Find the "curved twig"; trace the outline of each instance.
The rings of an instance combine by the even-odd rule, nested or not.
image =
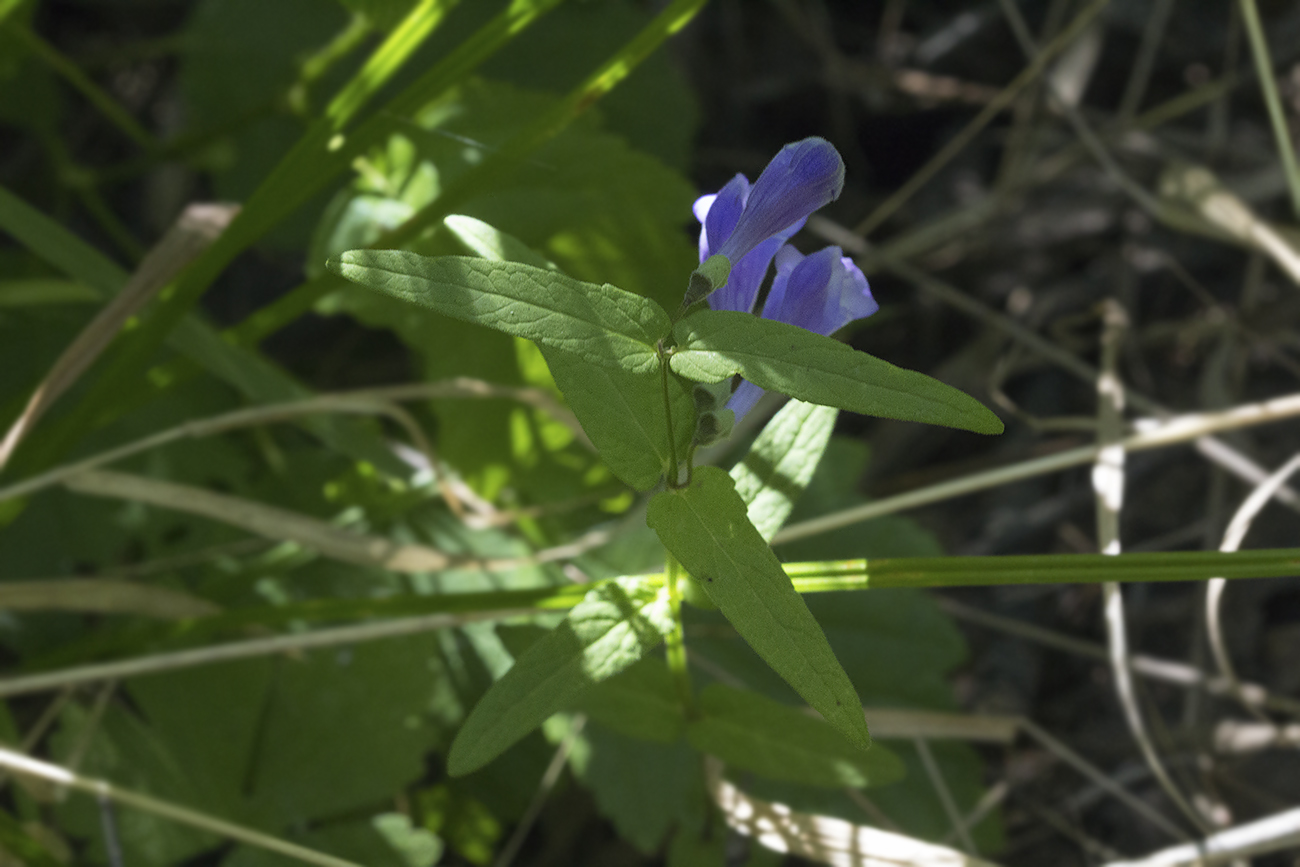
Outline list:
[[[1257,701],[1247,700],[1245,687],[1238,677],[1232,664],[1224,638],[1221,617],[1221,601],[1228,581],[1223,578],[1211,578],[1207,585],[1205,614],[1208,639],[1215,662],[1222,677],[1227,681],[1231,692],[1248,712],[1262,720],[1269,719],[1259,710]],[[1226,530],[1219,551],[1231,553],[1238,550],[1254,519],[1264,506],[1300,467],[1300,454],[1297,454],[1255,488],[1238,509]]]

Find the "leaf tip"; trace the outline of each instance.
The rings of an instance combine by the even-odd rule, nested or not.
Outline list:
[[[999,417],[986,407],[982,407],[984,411],[978,420],[979,426],[971,428],[974,432],[987,435],[999,435],[1005,432],[1005,424]]]

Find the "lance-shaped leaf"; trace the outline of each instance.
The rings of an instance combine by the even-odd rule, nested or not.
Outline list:
[[[674,625],[665,590],[646,579],[624,578],[595,586],[560,625],[527,649],[508,672],[488,690],[462,726],[451,747],[447,765],[449,773],[459,777],[487,764],[555,713],[570,707],[588,688],[626,669],[659,644]]]
[[[599,285],[582,282],[550,270],[518,263],[457,256],[427,257],[401,250],[353,250],[329,261],[328,267],[343,277],[454,318],[492,328],[576,355],[589,363],[640,372],[657,370],[656,342],[668,335],[671,320],[654,301],[607,284]]]
[[[622,481],[640,491],[649,491],[665,472],[673,473],[661,372],[636,372],[591,364],[571,353],[543,346],[542,352],[556,382],[583,428],[608,466]],[[677,456],[685,456],[695,425],[695,410],[688,383],[671,374],[666,378]]]
[[[691,485],[659,493],[649,502],[647,523],[755,651],[815,709],[854,745],[866,749],[870,742],[863,711],[854,687],[836,658],[822,630],[766,542],[746,517],[746,508],[727,473],[715,467],[695,468]]]
[[[737,374],[761,387],[805,401],[869,415],[947,426],[987,434],[1002,433],[1003,425],[996,415],[970,396],[921,373],[902,369],[837,341],[789,324],[734,311],[700,310],[677,323],[673,330],[678,346],[670,361],[673,371],[685,377],[713,383]]]
[[[747,770],[769,778],[810,785],[834,787],[880,786],[902,778],[906,770],[897,755],[878,744],[863,752],[825,722],[754,692],[736,690],[715,682],[704,689],[699,700],[702,717],[687,724],[687,738],[694,748],[722,759],[728,766]]]
[[[747,506],[748,517],[765,540],[770,541],[789,515],[797,498],[809,484],[829,440],[838,414],[835,408],[792,400],[778,412],[764,428],[743,460],[735,465],[730,472],[738,493]]]

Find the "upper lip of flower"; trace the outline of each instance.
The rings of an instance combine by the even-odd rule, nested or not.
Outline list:
[[[785,242],[802,227],[810,214],[839,197],[844,181],[844,163],[830,142],[814,137],[784,146],[751,187],[745,175],[737,174],[717,194],[700,197],[692,209],[702,225],[699,246],[701,264],[712,255],[724,255],[732,266],[726,285],[707,296],[710,308],[751,312],[773,257],[777,260],[777,274],[761,315],[789,323],[827,336],[855,319],[871,315],[878,309],[863,273],[834,246],[805,257]],[[752,386],[737,392],[729,405],[742,416],[762,393]]]

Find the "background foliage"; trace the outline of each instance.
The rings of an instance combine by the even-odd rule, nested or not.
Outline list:
[[[0,2],[0,418],[18,418],[36,385],[192,201],[240,202],[242,216],[150,304],[139,306],[105,354],[58,400],[4,467],[2,485],[191,421],[322,393],[470,377],[530,395],[417,394],[400,417],[331,412],[182,438],[113,464],[113,469],[292,511],[327,526],[460,557],[453,569],[400,571],[337,557],[270,528],[56,487],[0,503],[0,579],[46,585],[36,603],[0,602],[0,646],[14,675],[436,610],[446,594],[538,590],[664,568],[641,501],[604,466],[555,403],[560,393],[536,347],[339,281],[322,266],[343,249],[400,244],[428,255],[470,252],[446,215],[471,216],[519,239],[534,258],[578,279],[619,285],[674,309],[696,257],[690,203],[741,170],[752,178],[785,141],[822,134],[845,154],[850,184],[818,232],[865,226],[875,249],[855,249],[883,309],[847,336],[854,346],[966,389],[1013,421],[1001,440],[845,415],[789,523],[1093,440],[1095,383],[1024,339],[1044,335],[1073,362],[1099,362],[1099,300],[1116,297],[1131,317],[1120,367],[1135,391],[1181,411],[1217,409],[1295,391],[1294,274],[1255,245],[1169,217],[1196,204],[1167,194],[1170,166],[1208,164],[1293,246],[1295,217],[1240,16],[1199,0],[1170,3],[1113,3],[1065,43],[1067,60],[1041,74],[948,158],[946,148],[1029,65],[999,4],[712,3],[668,41],[660,4],[624,0],[443,3],[402,0],[210,0],[144,3]],[[470,775],[448,775],[450,743],[472,707],[560,615],[543,614],[12,696],[0,718],[2,738],[77,771],[366,865],[486,864],[511,854],[522,864],[767,864],[779,856],[717,832],[697,754],[684,739],[666,739],[675,705],[661,666],[638,664]],[[1029,715],[1175,816],[1133,748],[1098,649],[1100,598],[1092,587],[810,594],[806,600],[867,707]],[[973,845],[1010,863],[1067,863],[1158,848],[1170,838],[1094,792],[1040,746],[928,745],[960,815],[1009,784],[1014,793],[972,827]],[[775,546],[783,561],[1094,550],[1093,495],[1084,467]],[[1159,683],[1143,699],[1169,722],[1160,744],[1223,825],[1296,803],[1294,751],[1229,755],[1213,746],[1216,727],[1242,711]],[[1246,487],[1218,466],[1171,449],[1132,457],[1122,528],[1129,548],[1215,548]],[[881,737],[907,775],[864,791],[737,773],[749,793],[797,808],[954,843],[951,817],[915,744]],[[113,863],[101,804],[86,796],[14,778],[5,789],[0,846],[16,864]],[[1232,589],[1225,615],[1240,671],[1293,711],[1300,593],[1286,578]],[[126,807],[111,811],[125,864],[271,864],[283,858]],[[791,707],[801,702],[715,612],[687,610],[687,637],[698,685],[742,686]],[[1140,650],[1206,665],[1196,587],[1170,586],[1130,593],[1132,641]],[[1286,120],[1296,134],[1295,10],[1262,3]],[[950,614],[974,607],[1041,623],[1076,642],[1068,655],[1026,641],[1015,623],[960,631]],[[1047,88],[1072,86],[1120,173],[1098,163]],[[1103,3],[1023,4],[1041,46]],[[1297,449],[1289,428],[1235,433],[1232,446],[1272,467]],[[153,591],[94,603],[63,580],[89,576]],[[1294,514],[1263,512],[1251,545],[1291,545]],[[713,460],[738,460],[759,428],[753,423]],[[700,4],[676,2],[664,14],[691,18]]]

